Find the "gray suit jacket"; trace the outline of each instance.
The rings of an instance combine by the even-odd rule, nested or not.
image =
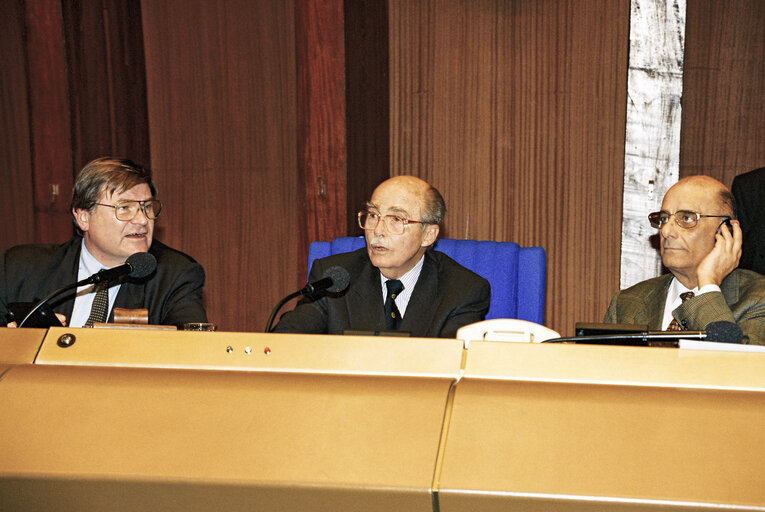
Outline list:
[[[325,296],[314,300],[307,298],[301,301],[293,311],[284,314],[273,332],[328,334],[341,334],[347,329],[370,331],[380,331],[385,329],[380,271],[369,260],[366,247],[353,252],[339,254],[316,260],[311,270],[309,280],[313,282],[321,278],[328,267],[339,266],[349,271],[350,284],[346,291],[332,296]],[[454,338],[457,330],[464,325],[483,320],[489,308],[490,288],[488,281],[463,267],[441,252],[429,250],[425,254],[423,268],[407,307],[400,329],[416,337],[433,337]]]
[[[688,300],[673,311],[673,315],[686,330],[704,330],[709,323],[717,321],[728,321],[737,323],[744,333],[743,344],[765,344],[765,277],[755,272],[741,269],[736,269],[724,279],[721,285],[721,292],[706,293]],[[672,274],[666,274],[659,277],[643,281],[617,293],[612,299],[604,319],[605,323],[647,324],[651,330],[661,330],[664,308]]]
[[[148,308],[150,325],[179,325],[186,322],[206,322],[206,315],[201,299],[205,276],[203,268],[189,256],[154,240],[149,251],[157,260],[157,270],[146,278],[139,280],[123,279],[113,307],[133,309]],[[36,302],[54,291],[77,281],[82,237],[76,236],[62,245],[36,244],[14,246],[0,255],[0,325],[5,325],[8,302]],[[53,299],[50,304],[55,312],[63,314],[69,319],[72,313],[76,290],[72,289]],[[108,320],[113,322],[113,312]]]

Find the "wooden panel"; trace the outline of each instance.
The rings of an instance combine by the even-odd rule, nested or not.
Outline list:
[[[439,491],[440,510],[557,510],[576,511],[701,510],[720,509],[762,510],[765,498],[760,469],[765,461],[765,453],[761,449],[765,434],[751,427],[765,421],[765,354],[676,349],[478,342],[470,344],[464,378],[457,384]]]
[[[299,226],[296,213],[299,202],[296,165],[294,5],[285,0],[216,2],[171,0],[142,3],[152,164],[160,196],[166,206],[156,228],[161,241],[190,254],[203,265],[208,276],[203,300],[211,320],[223,330],[263,331],[272,306],[300,285],[296,275]]]
[[[375,187],[390,176],[390,135],[389,122],[390,112],[389,89],[389,39],[387,1],[372,0],[345,1],[346,106],[347,132],[347,184],[348,236],[363,233],[357,224],[356,213],[370,197]]]
[[[760,0],[733,0],[722,2],[711,0],[689,0],[687,9],[686,46],[683,89],[680,175],[708,174],[730,185],[735,175],[765,166],[765,145],[762,140],[765,129],[765,14],[765,3]]]
[[[34,222],[35,242],[65,242],[74,231],[69,209],[72,181],[70,124],[62,11],[61,3],[56,0],[28,0],[25,4],[27,58],[31,145],[35,217]]]
[[[463,350],[463,341],[455,339],[408,338],[402,337],[301,335],[270,333],[243,333],[199,332],[143,329],[139,330],[59,327],[49,329],[43,343],[34,361],[39,364],[205,369],[284,371],[307,373],[323,371],[335,374],[401,374],[434,377],[458,378]],[[12,329],[2,329],[3,342],[11,347],[27,347],[31,334],[24,338],[14,333]],[[72,336],[74,341],[67,345],[59,346],[57,342],[64,335]],[[5,362],[32,362],[9,359]],[[22,348],[15,348],[13,353],[21,352]]]
[[[296,213],[299,220],[298,256],[295,267],[298,278],[304,276],[310,240],[329,240],[347,233],[345,87],[345,68],[343,0],[295,0],[295,23],[297,82],[297,118],[298,188],[300,199]]]
[[[150,160],[144,55],[140,0],[103,0],[86,2],[66,0],[63,4],[67,41],[67,68],[71,90],[73,167],[76,173],[91,159],[108,155],[128,158],[147,166]]]
[[[12,245],[34,242],[33,217],[34,219],[29,122],[29,111],[25,51],[23,38],[24,30],[24,12],[21,2],[0,2],[0,59],[3,63],[3,71],[0,75],[0,154],[0,216],[4,221],[0,224],[0,250]]]
[[[619,246],[625,117],[629,3],[600,0],[576,0],[551,2],[486,0],[472,1],[438,0],[407,2],[390,0],[391,81],[391,134],[392,174],[414,173],[432,182],[444,194],[448,209],[444,237],[490,239],[546,247],[548,262],[546,324],[562,334],[572,333],[575,321],[600,320],[619,283]]]
[[[395,376],[386,377],[309,374],[24,365],[10,369],[0,382],[0,409],[14,414],[0,414],[0,494],[9,510],[236,510],[335,511],[350,510],[393,510],[427,512],[432,510],[430,486],[443,417],[444,398],[451,380]]]
[[[0,327],[0,363],[19,364],[31,364],[34,360],[36,355],[47,332],[47,329],[24,328],[20,329]],[[0,375],[2,375],[2,369],[0,369]]]

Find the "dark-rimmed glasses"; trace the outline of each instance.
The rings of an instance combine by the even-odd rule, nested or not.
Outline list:
[[[134,219],[140,209],[148,219],[152,220],[158,217],[162,209],[162,204],[160,200],[154,199],[140,201],[134,200],[121,201],[115,205],[99,203],[94,204],[113,208],[117,219],[121,221],[129,221]]]
[[[729,220],[733,218],[729,215],[707,215],[685,210],[679,210],[673,214],[671,214],[665,211],[654,212],[647,215],[651,226],[657,229],[661,229],[669,220],[672,216],[674,219],[676,224],[680,227],[686,229],[694,228],[697,224],[699,219],[703,217],[722,218]]]
[[[421,224],[425,224],[425,222],[407,219],[396,215],[382,215],[376,212],[366,210],[358,211],[358,223],[361,228],[365,230],[374,230],[377,226],[381,218],[390,234],[399,235],[403,234],[406,225],[416,223]]]

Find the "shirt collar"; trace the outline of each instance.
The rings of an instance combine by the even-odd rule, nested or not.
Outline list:
[[[89,252],[83,239],[82,241],[79,266],[78,280],[84,279],[98,272],[106,267],[103,265]]]

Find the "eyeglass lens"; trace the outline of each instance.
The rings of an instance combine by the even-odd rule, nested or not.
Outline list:
[[[678,226],[687,229],[696,226],[700,215],[694,212],[680,210],[672,214],[665,212],[656,212],[652,213],[648,216],[650,224],[655,228],[659,229],[673,217]]]
[[[141,209],[148,219],[156,219],[161,211],[162,205],[159,200],[149,200],[145,201],[132,201],[119,204],[115,206],[115,212],[118,220],[128,221],[133,219],[138,214],[139,208]]]
[[[384,221],[386,227],[391,234],[402,234],[406,223],[400,218],[392,215],[384,216],[370,212],[359,212],[358,217],[359,221],[359,225],[362,229],[369,230],[375,229],[381,219]]]

